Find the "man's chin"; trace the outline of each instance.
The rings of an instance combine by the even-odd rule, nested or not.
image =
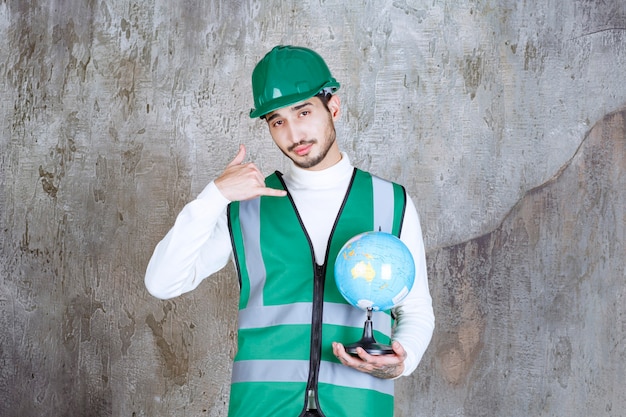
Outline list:
[[[304,169],[308,169],[313,168],[322,162],[323,158],[319,156],[314,156],[307,154],[302,156],[294,154],[289,157],[295,165],[300,168]]]
[[[319,164],[319,161],[307,159],[308,158],[300,158],[296,159],[292,158],[293,163],[298,167],[304,169],[309,169],[314,167]]]

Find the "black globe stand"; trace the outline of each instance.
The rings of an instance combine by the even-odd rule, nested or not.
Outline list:
[[[367,308],[367,318],[365,322],[362,338],[357,342],[345,346],[345,351],[352,355],[357,355],[357,348],[360,347],[366,351],[369,355],[378,355],[393,354],[394,352],[391,346],[389,345],[377,343],[373,334],[373,323],[371,319],[373,310],[371,308]]]

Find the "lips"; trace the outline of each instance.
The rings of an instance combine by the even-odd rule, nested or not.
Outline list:
[[[311,143],[307,144],[301,145],[295,147],[294,150],[294,151],[297,155],[302,156],[308,153],[312,147],[314,145]]]

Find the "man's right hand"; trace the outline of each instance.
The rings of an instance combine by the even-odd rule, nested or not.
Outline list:
[[[279,197],[286,196],[286,191],[266,187],[263,174],[259,170],[253,162],[243,163],[246,152],[245,146],[242,143],[235,158],[229,163],[224,171],[215,181],[215,185],[225,198],[231,201],[241,201],[250,199],[261,196],[274,196]]]

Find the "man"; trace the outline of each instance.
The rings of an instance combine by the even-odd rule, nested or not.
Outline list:
[[[235,261],[240,283],[238,350],[233,366],[229,416],[350,416],[393,416],[393,379],[413,373],[432,337],[434,318],[427,280],[423,243],[419,221],[413,202],[402,187],[355,168],[337,144],[334,124],[341,114],[340,98],[334,93],[340,88],[322,58],[311,49],[289,46],[276,46],[258,63],[251,75],[255,107],[250,117],[264,119],[275,143],[292,162],[288,174],[277,172],[265,178],[253,162],[245,162],[246,151],[243,145],[227,168],[180,212],[173,227],[157,246],[147,268],[145,283],[150,293],[159,298],[172,298],[197,287],[202,280],[222,268],[231,260]],[[339,250],[349,238],[369,230],[382,230],[399,236],[412,252],[416,266],[415,282],[408,296],[390,312],[376,312],[377,339],[384,343],[392,341],[393,355],[371,355],[359,348],[356,355],[347,354],[342,343],[355,341],[362,333],[364,313],[346,303],[334,283],[333,264]]]

